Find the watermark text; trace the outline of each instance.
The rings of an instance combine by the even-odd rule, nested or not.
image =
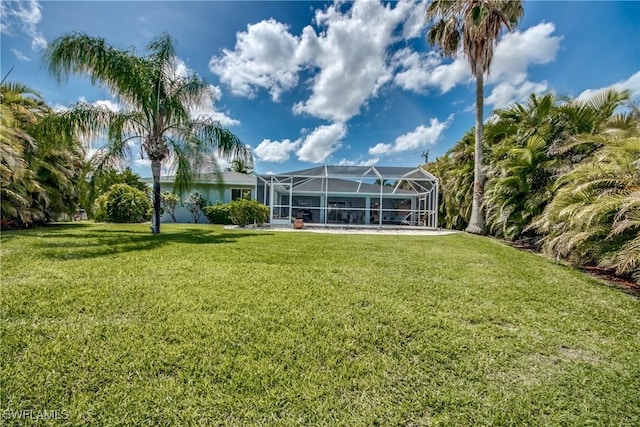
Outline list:
[[[69,411],[57,409],[46,409],[42,410],[28,409],[5,409],[2,413],[2,419],[16,419],[36,421],[41,420],[65,420],[69,419]]]

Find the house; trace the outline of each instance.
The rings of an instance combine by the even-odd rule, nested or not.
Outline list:
[[[220,183],[215,173],[208,173],[200,175],[192,184],[189,191],[181,196],[183,201],[189,194],[197,192],[202,195],[208,204],[225,203],[246,196],[255,200],[256,176],[230,171],[221,172],[221,175],[223,184]],[[186,223],[193,222],[193,217],[186,207],[180,205],[175,212],[177,222],[182,223]],[[173,191],[175,176],[161,176],[161,192],[167,191],[171,192]],[[169,213],[164,213],[161,218],[161,222],[174,222]],[[152,178],[143,178],[142,181],[152,186],[153,182]],[[202,216],[198,221],[202,223],[208,223],[207,217]]]
[[[290,225],[295,218],[302,218],[307,223],[325,225],[351,225],[374,226],[397,225],[437,228],[438,220],[438,179],[422,168],[403,167],[326,165],[282,174],[264,175],[248,175],[235,172],[222,172],[223,185],[217,181],[215,174],[204,174],[194,184],[190,192],[198,192],[211,204],[228,202],[247,195],[269,207],[270,212],[269,222],[273,225]],[[187,208],[181,207],[176,210],[177,222],[189,222],[193,220]],[[161,191],[172,191],[174,176],[161,177]],[[164,223],[172,221],[166,212],[161,219]]]

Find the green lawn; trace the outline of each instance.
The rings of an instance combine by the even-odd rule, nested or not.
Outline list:
[[[640,299],[536,255],[518,251],[491,239],[461,234],[442,236],[337,235],[300,232],[232,231],[209,225],[167,225],[160,236],[150,235],[148,225],[95,225],[88,223],[1,234],[1,372],[2,424],[101,425],[393,425],[640,425]],[[58,420],[35,420],[53,416]]]

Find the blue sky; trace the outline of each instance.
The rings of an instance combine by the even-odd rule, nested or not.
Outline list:
[[[2,1],[1,71],[3,76],[13,67],[9,80],[22,82],[38,90],[49,104],[61,109],[81,100],[119,108],[106,90],[91,86],[87,80],[75,76],[59,86],[48,74],[41,60],[41,50],[59,35],[74,31],[105,38],[110,44],[144,53],[145,46],[160,33],[169,32],[176,40],[178,68],[194,71],[210,85],[214,101],[199,110],[218,119],[254,150],[257,173],[283,172],[324,164],[366,164],[415,166],[422,162],[421,154],[428,149],[430,160],[443,154],[473,126],[474,85],[465,58],[442,59],[425,41],[424,2],[380,3],[376,1],[334,2],[281,1],[276,2],[26,1]],[[512,102],[526,99],[531,92],[583,97],[610,86],[629,89],[637,99],[640,95],[640,1],[526,1],[524,17],[516,31],[503,37],[497,46],[492,71],[485,90],[485,115]],[[134,170],[144,176],[150,176],[147,160],[135,155]],[[98,142],[86,141],[96,150]]]

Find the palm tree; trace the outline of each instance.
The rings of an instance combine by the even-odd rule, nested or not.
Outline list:
[[[473,170],[473,159],[474,153],[472,132],[467,132],[445,155],[438,158],[428,166],[428,170],[435,174],[440,181],[439,202],[439,221],[445,228],[464,229],[468,224],[472,204]]]
[[[39,131],[39,125],[52,113],[39,94],[27,86],[18,83],[4,82],[0,84],[0,104],[2,116],[0,132],[0,170],[2,178],[0,196],[1,214],[4,223],[16,222],[19,226],[28,226],[35,222],[42,222],[54,219],[62,212],[70,213],[75,208],[77,196],[76,186],[79,176],[77,172],[81,165],[84,154],[78,141],[74,140],[65,141],[55,137],[43,137]]]
[[[104,39],[91,37],[85,34],[73,33],[61,37],[52,42],[45,51],[45,59],[48,63],[50,72],[59,82],[71,74],[88,75],[94,84],[99,83],[110,89],[123,109],[117,112],[85,103],[79,103],[60,115],[52,129],[70,134],[78,133],[88,135],[106,132],[107,144],[95,161],[98,171],[130,156],[129,143],[139,144],[141,155],[150,160],[153,179],[153,210],[152,231],[159,234],[161,205],[160,172],[167,162],[176,167],[174,190],[181,193],[185,191],[207,159],[212,162],[216,173],[220,172],[212,152],[231,158],[249,156],[248,150],[235,135],[212,119],[202,117],[192,118],[191,110],[212,98],[207,84],[195,75],[185,76],[177,74],[177,66],[173,40],[165,33],[147,45],[148,56],[138,56],[132,51],[119,50],[106,43]]]
[[[513,240],[525,237],[522,232],[536,216],[540,214],[553,194],[550,188],[555,176],[562,170],[563,165],[554,157],[549,154],[550,145],[566,137],[566,126],[558,108],[559,101],[553,93],[540,96],[532,93],[526,103],[514,103],[506,108],[494,111],[494,119],[485,126],[485,141],[491,148],[486,176],[487,181],[484,203],[488,229],[496,236]],[[527,236],[533,239],[537,236]]]
[[[532,135],[527,141],[524,147],[511,148],[506,158],[498,162],[493,167],[499,170],[498,175],[487,182],[488,189],[485,198],[487,214],[487,221],[490,231],[496,236],[512,240],[521,237],[523,231],[537,215],[541,213],[548,200],[551,193],[548,188],[551,184],[551,175],[550,171],[552,162],[547,155],[547,143],[540,135]]]
[[[572,166],[591,156],[597,149],[602,147],[602,143],[590,139],[587,135],[598,135],[604,132],[609,134],[635,130],[637,125],[637,118],[632,114],[616,114],[616,110],[624,105],[632,97],[628,90],[619,91],[614,89],[609,89],[597,93],[590,98],[585,100],[576,99],[570,100],[558,108],[564,120],[563,125],[565,129],[564,137],[556,139],[549,152],[553,155],[564,158]],[[581,134],[580,138],[574,137]]]
[[[230,167],[227,168],[227,171],[230,171],[249,175],[253,173],[253,166],[250,158],[248,161],[246,158],[235,158],[231,163]]]
[[[375,185],[387,187],[390,187],[394,185],[387,179],[381,179],[379,178],[375,180]]]
[[[12,104],[9,99],[10,88],[3,83],[0,89],[0,176],[1,180],[0,191],[0,203],[2,220],[19,219],[23,222],[30,217],[29,208],[30,203],[26,188],[32,180],[33,174],[28,168],[28,164],[25,158],[25,145],[30,139],[17,118]]]
[[[484,188],[483,159],[483,149],[482,145],[483,127],[484,74],[489,73],[495,46],[503,29],[511,30],[516,26],[523,14],[522,0],[434,0],[429,5],[426,15],[428,20],[434,24],[428,30],[427,39],[431,44],[439,47],[446,56],[456,55],[460,46],[470,65],[472,74],[476,77],[476,114],[474,160],[474,183],[472,211],[470,221],[465,231],[477,234],[485,234],[485,224],[482,208]]]
[[[636,136],[625,136],[621,137],[604,134],[599,136],[579,137],[579,139],[597,140],[602,146],[593,155],[558,180],[559,189],[556,196],[547,206],[540,218],[532,225],[546,234],[542,241],[544,250],[558,258],[570,258],[583,264],[590,262],[597,263],[602,267],[614,269],[617,273],[632,275],[640,284],[640,138]]]

